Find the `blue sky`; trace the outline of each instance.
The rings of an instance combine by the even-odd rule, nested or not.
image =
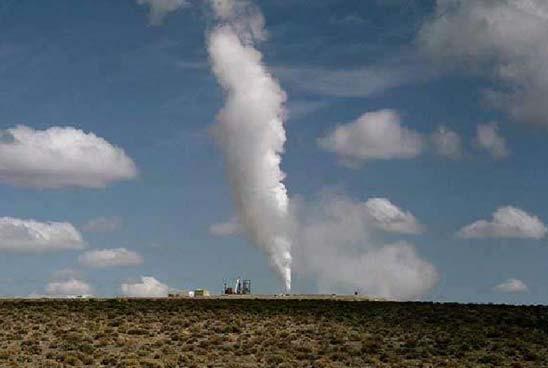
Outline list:
[[[361,255],[400,241],[412,244],[414,255],[435,269],[436,276],[416,295],[393,285],[388,297],[470,302],[547,303],[548,291],[545,268],[548,252],[543,221],[548,221],[545,162],[548,115],[542,97],[548,97],[548,75],[536,66],[548,63],[548,45],[542,35],[548,28],[548,10],[542,1],[506,0],[491,6],[488,1],[288,1],[255,1],[264,16],[268,39],[254,46],[262,53],[264,64],[287,93],[286,150],[281,163],[289,196],[302,205],[306,222],[335,203],[356,206],[357,216],[365,216],[355,239],[349,240],[351,249]],[[206,2],[195,1],[168,12],[159,24],[150,24],[150,1],[29,1],[4,1],[0,8],[0,125],[8,137],[19,137],[15,127],[23,124],[35,134],[53,127],[72,127],[83,132],[70,134],[67,149],[78,139],[88,140],[90,132],[106,141],[97,148],[111,164],[74,156],[76,168],[55,168],[56,156],[42,165],[53,165],[42,173],[34,155],[5,145],[5,163],[0,158],[0,215],[14,219],[70,223],[82,238],[62,248],[52,240],[45,249],[15,250],[0,245],[0,295],[47,294],[47,284],[75,280],[86,284],[95,295],[121,295],[121,284],[139,283],[142,275],[175,289],[202,287],[219,292],[224,279],[241,275],[251,279],[257,293],[279,292],[281,283],[264,253],[242,234],[216,236],[209,228],[236,215],[221,150],[209,132],[226,97],[210,67],[206,39],[218,22]],[[295,260],[293,290],[300,293],[361,291],[379,293],[372,271],[384,282],[383,272],[399,273],[398,268],[380,271],[369,270],[365,261],[357,273],[343,276],[334,271],[318,281],[322,263],[310,265]],[[400,221],[414,220],[422,230],[380,230],[363,205],[371,198],[385,198],[395,207],[382,218],[390,223],[394,208],[409,215]],[[139,254],[141,260],[94,268],[78,260],[84,252],[120,248]],[[459,138],[452,154],[442,154],[432,134],[442,126]],[[488,222],[464,237],[456,232],[479,220],[491,221],[495,210],[509,206],[521,212],[502,211],[503,224]],[[88,168],[103,179],[99,185],[76,183],[71,176],[86,177]],[[40,183],[65,174],[67,181],[52,188]],[[533,25],[506,32],[505,22]],[[336,130],[348,130],[352,139],[335,139]],[[408,146],[407,133],[419,138],[416,145]],[[114,156],[111,147],[123,148],[124,157]],[[481,19],[493,20],[488,29],[481,29]],[[20,244],[7,234],[3,243]],[[338,254],[336,237],[328,246]],[[380,136],[366,128],[370,126],[379,127]],[[388,110],[392,115],[365,115]],[[480,26],[482,37],[470,31]],[[347,282],[349,277],[368,281]],[[326,146],[319,141],[332,137]]]

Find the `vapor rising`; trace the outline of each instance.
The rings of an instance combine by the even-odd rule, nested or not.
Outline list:
[[[386,199],[371,199],[365,203],[357,202],[345,196],[322,195],[309,203],[293,197],[290,202],[283,182],[284,174],[280,168],[281,156],[286,138],[283,125],[285,93],[264,66],[261,53],[255,48],[256,43],[266,38],[263,15],[246,0],[210,0],[217,24],[208,34],[208,49],[213,71],[225,92],[226,103],[218,115],[218,123],[214,129],[214,135],[223,151],[237,209],[238,220],[231,223],[239,224],[253,243],[267,253],[273,266],[284,281],[286,290],[290,291],[292,264],[298,274],[316,279],[320,292],[346,291],[359,290],[364,293],[394,299],[415,299],[423,295],[436,285],[438,278],[437,270],[428,262],[422,259],[413,245],[405,242],[385,243],[371,237],[375,230],[411,234],[422,233],[422,227],[410,212],[401,210]],[[215,233],[229,235],[236,228],[232,225],[228,232],[225,228]]]
[[[218,114],[213,133],[223,153],[238,215],[229,221],[211,226],[210,233],[216,236],[228,236],[244,233],[252,243],[267,254],[273,267],[281,277],[287,292],[291,289],[292,270],[305,278],[311,278],[317,282],[319,293],[358,291],[368,295],[403,300],[420,298],[436,286],[439,276],[435,267],[420,256],[418,250],[410,243],[403,241],[387,243],[379,233],[404,234],[408,236],[424,232],[425,228],[411,212],[400,208],[386,198],[369,198],[366,202],[357,201],[345,195],[326,191],[313,198],[288,197],[280,164],[286,138],[283,124],[286,95],[278,83],[266,69],[256,45],[266,39],[263,16],[260,11],[247,0],[209,0],[216,24],[207,34],[207,45],[212,69],[225,93],[225,105]],[[141,3],[150,3],[152,13],[155,7],[164,10],[164,15],[177,9],[169,4],[187,4],[182,0],[137,0]],[[379,119],[386,116],[369,115],[368,124],[378,127]],[[395,130],[391,124],[384,124],[382,130],[391,129],[400,135],[402,130],[397,123]],[[376,142],[366,144],[385,150]],[[167,286],[160,284],[164,295]]]
[[[402,233],[409,234],[424,230],[410,212],[400,209],[385,198],[370,199],[365,202],[357,201],[343,194],[330,191],[323,191],[312,200],[303,201],[298,198],[292,198],[292,207],[297,207],[297,216],[300,220],[299,229],[294,240],[298,245],[294,250],[294,270],[303,276],[313,278],[317,283],[319,293],[347,293],[355,291],[368,295],[396,300],[414,300],[420,298],[434,288],[440,277],[435,267],[420,256],[416,248],[406,241],[386,242],[380,232]]]
[[[286,138],[283,125],[285,94],[277,82],[267,70],[262,61],[262,55],[255,47],[256,43],[265,39],[264,18],[258,9],[245,0],[212,0],[211,3],[218,25],[208,33],[208,49],[213,71],[226,94],[226,103],[217,116],[218,122],[214,129],[215,138],[223,151],[239,219],[247,235],[253,243],[267,253],[272,265],[282,278],[288,292],[291,287],[291,253],[289,203],[286,188],[283,183],[284,175],[280,167],[281,156]]]

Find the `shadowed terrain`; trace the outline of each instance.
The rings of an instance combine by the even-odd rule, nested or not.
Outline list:
[[[184,299],[5,300],[0,302],[0,367],[106,366],[113,367],[493,367],[548,367],[548,307],[530,306],[475,305],[302,299],[220,299],[214,298]]]

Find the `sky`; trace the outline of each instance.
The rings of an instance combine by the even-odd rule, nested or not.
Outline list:
[[[163,296],[171,290],[207,289],[219,294],[225,281],[239,276],[250,279],[255,293],[280,293],[290,286],[293,293],[358,293],[391,299],[524,304],[548,304],[547,192],[548,116],[548,5],[542,0],[404,0],[326,0],[310,2],[291,0],[108,0],[58,1],[5,0],[0,7],[0,296],[82,295],[117,296]]]

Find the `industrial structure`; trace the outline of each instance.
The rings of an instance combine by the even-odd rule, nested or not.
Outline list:
[[[242,279],[238,277],[234,282],[233,284],[231,283],[224,282],[223,293],[226,295],[247,295],[251,294],[251,280],[242,280]],[[233,285],[235,286],[230,286]]]
[[[192,296],[195,297],[205,297],[210,296],[210,294],[208,290],[204,289],[195,289]]]

